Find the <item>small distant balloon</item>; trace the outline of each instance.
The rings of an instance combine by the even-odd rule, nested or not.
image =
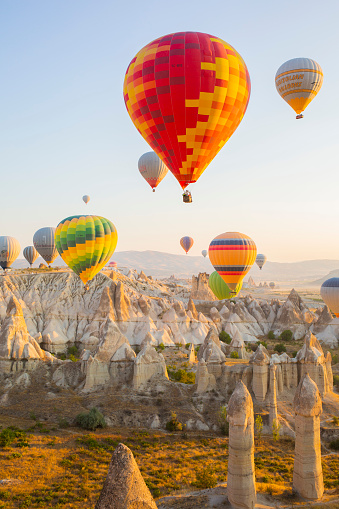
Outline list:
[[[262,254],[258,254],[255,261],[261,271],[262,269],[262,268],[266,262],[267,261],[267,257],[266,256]]]
[[[167,174],[169,169],[166,166],[155,152],[147,152],[140,157],[138,163],[138,167],[139,171],[142,176],[151,187],[154,193],[155,189]]]
[[[31,267],[38,257],[38,253],[34,246],[26,246],[23,251],[23,255],[30,265]]]
[[[324,302],[330,309],[334,313],[336,317],[339,317],[339,278],[334,277],[325,281],[322,285],[320,291],[321,296]]]
[[[269,285],[271,289],[274,289],[275,287],[275,283],[274,282],[270,282]]]
[[[88,195],[84,195],[82,198],[82,200],[86,203],[84,204],[88,204],[88,203],[90,200],[90,196]]]
[[[208,253],[208,251],[206,250],[202,250],[202,252],[201,253],[204,258],[206,258],[206,257]]]
[[[194,243],[193,239],[191,237],[187,236],[180,238],[180,244],[182,248],[183,248],[186,253],[187,254],[189,250],[190,250]]]
[[[112,268],[117,268],[117,262],[113,261],[112,261],[107,265]]]
[[[276,88],[279,94],[292,108],[297,114],[296,119],[303,118],[302,113],[308,105],[315,97],[320,90],[323,82],[323,73],[319,64],[313,60],[308,58],[295,58],[287,61],[279,67],[275,77]]]
[[[9,236],[0,236],[0,265],[4,270],[10,267],[19,255],[21,247],[19,241],[13,237]]]
[[[50,265],[58,256],[58,252],[56,248],[55,243],[54,237],[56,228],[52,227],[45,227],[38,230],[34,235],[33,240],[33,244],[35,248],[43,259]]]

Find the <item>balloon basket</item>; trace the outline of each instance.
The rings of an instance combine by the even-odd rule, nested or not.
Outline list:
[[[192,196],[190,195],[183,195],[183,202],[186,203],[192,203]]]
[[[304,115],[300,114],[296,116],[296,119],[301,119],[304,117],[302,116]]]

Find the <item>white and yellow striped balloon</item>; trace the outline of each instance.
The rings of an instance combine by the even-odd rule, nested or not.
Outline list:
[[[277,90],[280,95],[293,109],[299,116],[318,93],[323,83],[323,73],[319,64],[313,60],[308,58],[294,58],[281,65],[278,70],[275,77],[275,82]]]
[[[21,248],[20,244],[16,238],[9,236],[0,236],[0,266],[4,269],[9,268],[19,255]]]

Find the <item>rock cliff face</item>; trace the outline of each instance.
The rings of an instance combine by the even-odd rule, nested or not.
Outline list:
[[[197,277],[192,275],[192,282],[191,299],[211,301],[217,300],[208,285],[209,276],[207,273],[199,273]]]

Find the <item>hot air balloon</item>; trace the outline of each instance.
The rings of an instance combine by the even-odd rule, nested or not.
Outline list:
[[[266,256],[262,254],[258,254],[255,261],[259,268],[261,270],[264,265],[266,262],[267,261],[267,257]]]
[[[180,244],[182,248],[183,248],[186,253],[187,254],[189,250],[190,250],[193,245],[194,242],[192,238],[188,236],[185,236],[180,239]]]
[[[58,252],[56,248],[55,243],[54,237],[56,228],[52,227],[45,227],[38,230],[34,235],[33,239],[33,243],[35,248],[43,259],[50,265],[58,256]]]
[[[69,217],[61,221],[56,228],[55,237],[55,241],[58,252],[67,265],[79,276],[85,285],[104,267],[111,257],[116,247],[118,238],[116,229],[112,222],[102,217],[93,215],[78,215]]]
[[[166,175],[168,173],[168,169],[162,161],[155,152],[147,152],[140,157],[138,163],[138,167],[139,171],[143,177],[148,183],[151,187],[154,193],[156,188]]]
[[[209,257],[211,262],[215,269],[234,293],[238,284],[242,282],[244,276],[248,273],[256,258],[257,250],[255,243],[251,238],[244,234],[236,232],[226,232],[213,239],[209,247]]]
[[[82,198],[82,200],[86,203],[84,204],[88,204],[88,203],[90,200],[90,196],[88,195],[84,195]]]
[[[30,265],[31,267],[32,265],[38,257],[38,253],[36,249],[32,246],[28,246],[24,248],[23,253],[24,256]]]
[[[275,283],[274,282],[270,282],[269,285],[271,289],[274,289],[275,287]]]
[[[323,283],[321,287],[320,292],[322,298],[325,303],[335,315],[337,317],[339,317],[339,278],[334,277],[327,280]]]
[[[296,119],[303,118],[302,113],[317,94],[321,88],[323,81],[323,73],[319,64],[313,60],[308,58],[294,58],[281,65],[278,70],[275,77],[275,82],[277,90],[280,95],[293,109],[297,114]]]
[[[9,268],[19,255],[21,247],[19,241],[13,237],[9,236],[0,236],[0,265],[4,270]]]
[[[240,291],[242,286],[242,282],[237,285],[235,291],[232,292],[228,286],[224,281],[217,271],[214,271],[209,277],[208,283],[210,288],[215,296],[220,300],[228,299],[237,295]]]
[[[117,269],[117,262],[113,261],[109,263],[108,266],[115,269],[116,267]]]
[[[250,94],[250,77],[244,61],[234,48],[220,38],[199,32],[179,32],[160,37],[147,45],[137,53],[127,68],[124,84],[124,98],[127,110],[136,128],[174,175],[183,189],[191,183],[195,183],[208,165],[232,135],[241,121],[246,110]]]
[[[208,253],[208,251],[206,250],[202,250],[202,252],[201,253],[204,258],[206,258],[206,257]]]

